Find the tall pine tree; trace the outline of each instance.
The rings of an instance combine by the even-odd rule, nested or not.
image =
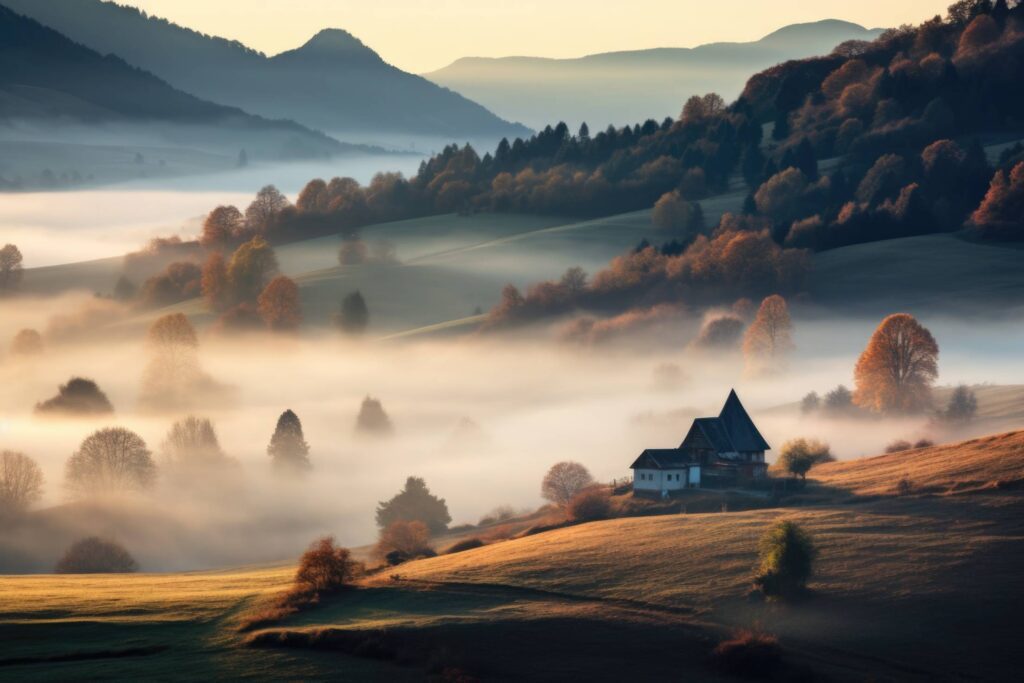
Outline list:
[[[278,420],[275,430],[267,449],[275,470],[297,473],[309,470],[311,466],[308,455],[309,447],[305,440],[300,418],[290,409],[282,413]]]

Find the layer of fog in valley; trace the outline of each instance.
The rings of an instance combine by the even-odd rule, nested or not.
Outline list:
[[[161,411],[141,407],[142,377],[149,355],[141,332],[76,335],[66,320],[54,326],[54,315],[79,315],[91,305],[85,294],[52,298],[0,300],[0,339],[9,340],[22,327],[50,330],[42,356],[16,357],[5,353],[0,366],[0,448],[22,451],[39,461],[46,478],[42,511],[0,533],[6,571],[45,571],[76,536],[94,532],[121,538],[146,570],[179,570],[288,559],[318,534],[332,533],[345,545],[363,545],[375,540],[375,504],[396,494],[410,474],[424,477],[433,492],[446,499],[455,524],[473,522],[500,504],[529,509],[541,505],[540,481],[549,466],[563,459],[583,462],[600,481],[629,476],[628,466],[644,447],[676,447],[695,416],[716,414],[733,386],[776,451],[786,439],[803,436],[825,439],[840,459],[875,454],[896,438],[948,440],[998,429],[993,421],[955,432],[929,424],[929,418],[833,420],[802,416],[794,404],[809,391],[826,392],[841,383],[851,386],[854,362],[878,320],[831,319],[795,320],[796,349],[785,372],[756,378],[746,376],[740,353],[709,354],[687,348],[702,320],[696,315],[603,345],[568,343],[547,329],[508,335],[472,335],[392,342],[350,339],[330,330],[312,327],[296,337],[264,335],[229,337],[200,332],[200,364],[217,390],[196,394],[187,408]],[[117,507],[79,502],[67,508],[64,463],[85,437],[102,426],[125,426],[141,435],[160,463],[160,445],[172,423],[190,413],[214,420],[223,449],[242,465],[226,482],[199,481],[175,487],[164,477],[154,492]],[[942,347],[940,384],[1012,383],[1024,375],[1024,362],[1015,343],[1024,332],[1019,324],[974,325],[947,318],[921,316]],[[33,415],[33,405],[56,394],[57,386],[76,374],[96,380],[115,407],[115,416],[92,419],[43,419]],[[266,449],[277,418],[287,408],[301,417],[314,469],[294,481],[272,473]],[[356,435],[356,415],[365,396],[378,398],[395,426],[393,437]]]
[[[339,158],[332,160],[253,165],[242,169],[177,178],[141,178],[105,187],[54,192],[5,193],[0,202],[0,242],[17,244],[25,257],[25,267],[29,268],[118,256],[142,248],[151,238],[177,235],[186,240],[198,236],[203,218],[214,206],[233,203],[244,209],[260,187],[272,183],[293,200],[306,182],[313,177],[349,176],[364,184],[380,171],[414,173],[421,156],[397,155]]]

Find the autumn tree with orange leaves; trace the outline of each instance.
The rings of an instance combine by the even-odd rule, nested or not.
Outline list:
[[[226,262],[221,252],[213,252],[207,259],[202,269],[201,284],[201,291],[211,311],[218,312],[222,311],[228,307],[230,300],[230,296]]]
[[[744,337],[743,349],[749,371],[763,371],[777,368],[781,365],[785,355],[793,349],[792,334],[792,322],[785,299],[779,295],[772,295],[763,300],[754,319]]]
[[[293,280],[285,276],[278,276],[271,281],[260,295],[258,299],[258,310],[265,323],[271,330],[280,331],[289,331],[297,329],[301,323],[302,317],[298,286]]]
[[[873,334],[865,350],[857,361],[854,372],[856,385],[853,400],[856,405],[881,413],[910,413],[926,409],[931,404],[931,386],[938,375],[938,345],[932,334],[911,315],[900,313],[886,317]]]

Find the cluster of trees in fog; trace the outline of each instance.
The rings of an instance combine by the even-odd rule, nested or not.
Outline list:
[[[206,491],[220,495],[229,480],[237,484],[240,463],[225,453],[211,420],[191,415],[174,422],[159,448],[160,464],[140,434],[122,427],[107,427],[95,431],[85,438],[65,464],[64,488],[72,498],[79,499],[150,491],[155,487],[159,474],[172,486],[181,490]],[[42,473],[36,462],[25,453],[4,450],[0,455],[0,515],[11,515],[24,512],[41,497],[43,484]],[[309,445],[306,441],[301,421],[293,411],[287,409],[279,417],[267,447],[271,467],[277,474],[288,476],[300,475],[312,469]],[[379,401],[368,396],[363,403],[355,425],[357,432],[387,436],[392,433],[394,427]],[[80,379],[76,382],[89,384],[84,394],[94,397],[102,394],[93,382]],[[414,485],[406,497],[417,501],[418,491]],[[405,509],[402,502],[394,504],[393,509]],[[387,519],[389,513],[379,513],[378,519]],[[429,517],[431,528],[436,530],[437,524]],[[93,406],[86,406],[86,412],[94,412]]]
[[[303,318],[299,287],[295,281],[280,273],[275,251],[266,237],[266,226],[281,209],[291,204],[273,185],[261,190],[244,215],[236,207],[218,206],[205,219],[202,237],[197,245],[190,247],[179,240],[157,240],[148,249],[151,256],[180,251],[185,258],[172,261],[158,273],[145,280],[138,289],[124,276],[115,289],[115,298],[136,301],[145,308],[160,308],[201,296],[209,310],[218,315],[214,328],[221,331],[256,331],[293,332],[301,326]],[[361,334],[369,325],[369,310],[359,290],[346,294],[340,302],[335,321],[339,328],[349,334]],[[366,249],[360,240],[348,235],[340,252],[344,255]],[[383,253],[365,254],[355,261],[390,262],[390,248],[383,248]]]

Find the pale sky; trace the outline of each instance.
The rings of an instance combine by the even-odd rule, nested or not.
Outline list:
[[[783,25],[829,18],[845,19],[871,28],[918,22],[944,12],[949,0],[683,0],[117,0],[200,31],[238,40],[270,55],[299,46],[321,28],[344,28],[381,54],[385,60],[405,70],[420,73],[440,68],[463,56],[496,57],[514,55],[573,57],[599,52],[660,47],[688,47],[708,42],[755,40]]]

